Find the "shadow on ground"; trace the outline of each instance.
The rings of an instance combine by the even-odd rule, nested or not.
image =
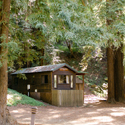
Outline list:
[[[125,122],[125,104],[120,103],[112,104],[108,104],[107,102],[103,101],[102,102],[90,103],[84,104],[83,106],[79,107],[58,107],[49,105],[45,106],[38,107],[38,111],[36,115],[35,124],[36,125],[42,125],[47,124],[45,125],[52,124],[56,124],[75,125],[123,125]],[[16,121],[22,125],[26,125],[30,124],[31,116],[31,106],[17,105],[19,106],[13,107],[8,107],[11,114],[12,115],[18,120]]]

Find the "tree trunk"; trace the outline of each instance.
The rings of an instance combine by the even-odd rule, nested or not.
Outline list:
[[[123,78],[124,74],[123,57],[123,53],[121,52],[122,46],[120,47],[115,51],[114,66],[114,78],[115,92],[115,100],[117,101],[121,101],[119,102],[124,101],[124,76]]]
[[[70,52],[71,56],[73,56],[72,46],[72,42],[68,40],[66,40],[66,44]]]
[[[7,47],[5,47],[1,46],[0,49],[0,59],[3,65],[2,66],[1,68],[0,66],[0,125],[6,125],[6,109],[7,93],[7,85],[8,81],[7,70],[7,55],[8,51]],[[0,42],[1,43],[7,43],[8,41],[8,26],[9,20],[10,4],[10,0],[1,0],[2,3],[1,12],[0,18],[3,19],[0,21],[4,23],[1,24],[0,31],[0,36],[3,36],[4,38],[5,39],[1,39]]]
[[[44,48],[42,48],[41,51],[41,56],[42,56],[41,60],[41,64],[39,65],[43,66],[44,64]]]
[[[25,58],[26,62],[26,65],[23,67],[27,68],[30,67],[30,60],[29,62],[27,58],[30,56],[29,51],[29,46],[28,48],[27,43],[24,44],[25,57],[26,59]]]
[[[108,78],[108,102],[112,103],[116,102],[115,101],[114,97],[115,99],[114,91],[114,53],[112,48],[108,47],[107,50],[107,68],[108,72],[107,70]]]

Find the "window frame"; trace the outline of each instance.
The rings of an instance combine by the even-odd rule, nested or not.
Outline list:
[[[48,75],[41,75],[41,84],[48,84],[49,83],[49,79]],[[47,77],[46,78],[46,76],[47,76]],[[47,82],[46,83],[46,81],[47,81]]]
[[[56,89],[58,84],[58,80],[57,77],[58,77],[58,75],[54,75],[53,77],[54,77],[54,88]],[[55,81],[56,80],[56,81]],[[56,83],[55,83],[56,82]]]
[[[58,79],[57,78],[58,82],[56,83],[60,84],[62,84],[69,85],[70,83],[70,75],[66,75],[61,74],[57,75]],[[64,76],[65,77],[65,81],[67,81],[62,83],[60,82],[59,81],[59,76]],[[68,83],[66,77],[68,76]],[[64,81],[64,80],[63,79],[63,81]]]
[[[70,75],[70,88],[73,89],[74,87],[74,75]]]

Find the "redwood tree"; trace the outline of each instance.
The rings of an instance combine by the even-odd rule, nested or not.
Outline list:
[[[114,59],[114,81],[115,91],[114,89],[115,93],[115,100],[118,101],[123,102],[124,100],[124,73],[123,58],[122,46],[123,48],[122,44],[118,49],[114,51],[114,56],[115,54]]]
[[[124,76],[123,55],[123,51],[122,53],[123,45],[123,36],[124,32],[120,29],[122,27],[118,27],[122,24],[123,19],[122,21],[123,14],[122,11],[123,5],[120,3],[119,5],[118,1],[114,0],[107,0],[106,8],[107,16],[106,14],[107,22],[107,28],[109,33],[113,34],[113,36],[112,38],[108,40],[107,56],[107,60],[108,78],[108,101],[111,102],[120,101],[124,101],[124,82],[123,78]],[[120,19],[120,23],[119,21]]]
[[[0,125],[5,125],[6,123],[6,109],[7,93],[7,85],[8,81],[7,72],[7,56],[8,48],[7,50],[8,36],[8,25],[9,21],[10,5],[10,0],[1,0],[0,3],[1,3],[0,10],[0,38],[1,36],[0,43],[0,60],[1,64],[0,69]]]

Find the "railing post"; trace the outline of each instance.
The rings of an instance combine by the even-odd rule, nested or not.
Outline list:
[[[35,117],[36,113],[38,108],[36,107],[32,107],[31,110],[31,125],[34,125]]]

